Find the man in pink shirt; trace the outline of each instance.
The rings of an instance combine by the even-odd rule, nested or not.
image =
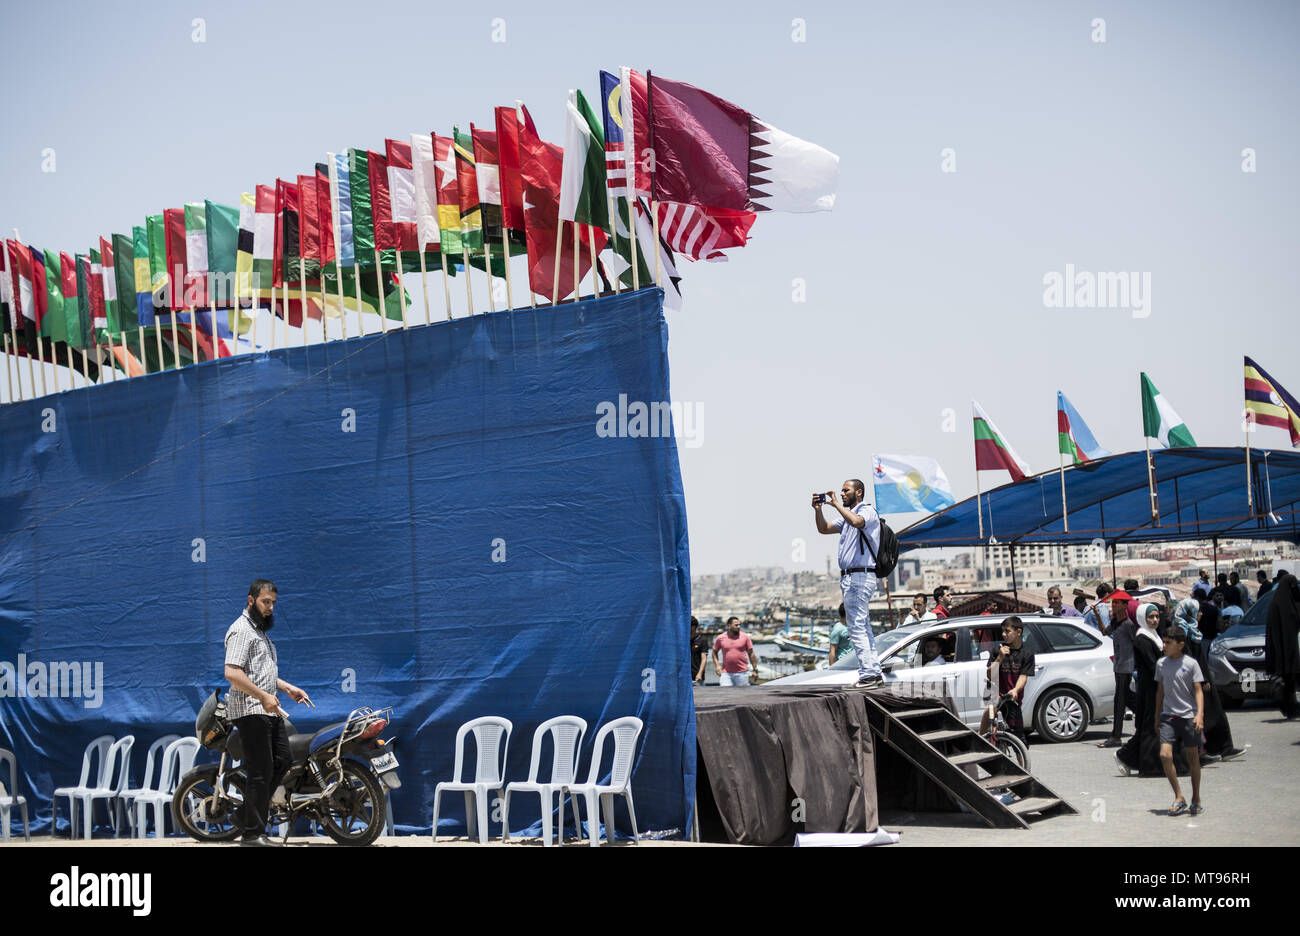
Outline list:
[[[733,616],[727,621],[727,631],[716,638],[712,650],[712,660],[719,677],[719,685],[743,687],[748,686],[751,672],[756,672],[757,662],[754,654],[752,641],[748,635],[741,632],[738,618]],[[718,655],[720,650],[724,656],[720,665]]]

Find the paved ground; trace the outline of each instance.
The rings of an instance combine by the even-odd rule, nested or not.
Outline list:
[[[1119,777],[1111,750],[1095,747],[1108,734],[1108,726],[1093,726],[1084,742],[1057,745],[1038,743],[1031,745],[1032,773],[1079,810],[1079,815],[1051,817],[1033,824],[1029,830],[990,830],[975,817],[958,813],[884,814],[882,824],[887,830],[901,832],[903,846],[991,846],[1029,844],[1038,846],[1219,845],[1295,846],[1300,843],[1300,800],[1294,793],[1300,774],[1300,721],[1283,721],[1276,708],[1249,702],[1244,709],[1229,713],[1235,743],[1248,749],[1246,756],[1203,769],[1203,800],[1207,808],[1203,816],[1171,818],[1163,814],[1173,797],[1164,778]],[[93,847],[199,847],[199,843],[183,838],[138,841],[94,839]],[[382,838],[378,844],[425,848],[435,842],[425,835]],[[27,847],[68,846],[67,838],[35,837]],[[319,838],[290,839],[301,847],[337,847]],[[516,839],[505,847],[542,847],[539,839]],[[690,843],[643,841],[643,847],[692,847]],[[478,842],[443,837],[435,844],[467,846]],[[21,837],[0,847],[24,847]],[[1186,796],[1190,799],[1190,779],[1181,778]],[[1132,720],[1126,723],[1126,736],[1132,732]]]
[[[1235,744],[1248,749],[1245,756],[1203,768],[1202,798],[1207,810],[1197,818],[1163,816],[1174,796],[1165,778],[1120,777],[1111,750],[1094,746],[1108,735],[1109,726],[1093,726],[1085,741],[1069,744],[1031,743],[1031,773],[1079,811],[1078,815],[1057,816],[1032,823],[1030,830],[990,830],[974,816],[959,814],[885,814],[880,821],[886,829],[901,832],[903,846],[975,846],[1016,844],[1080,846],[1241,845],[1295,846],[1300,843],[1300,802],[1295,793],[1300,775],[1300,721],[1284,721],[1275,707],[1250,702],[1242,709],[1228,713]],[[1186,798],[1190,801],[1190,778],[1180,778]],[[1133,731],[1131,718],[1125,725],[1126,738]]]

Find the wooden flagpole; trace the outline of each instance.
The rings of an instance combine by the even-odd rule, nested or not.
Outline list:
[[[425,320],[426,325],[430,324],[430,305],[427,280],[427,264],[422,243],[418,251],[420,264],[420,270],[423,294],[424,298]]]
[[[385,335],[388,331],[386,315],[386,308],[382,278],[382,268],[380,251],[376,245],[374,252],[376,267],[376,279],[380,309],[381,329]]]
[[[597,266],[597,256],[594,244],[594,236],[590,236],[588,240],[589,251],[593,284],[593,297],[601,295],[599,272]]]
[[[86,385],[90,384],[88,373],[88,354],[86,348],[84,347],[79,349],[81,352],[83,378]]]
[[[611,250],[616,254],[617,238],[617,230],[618,218],[612,194],[610,193],[607,184],[606,191],[607,197],[608,213],[613,231],[613,236],[610,242]],[[620,276],[617,275],[613,277],[613,283],[615,294],[621,294],[621,289]]]
[[[276,288],[273,282],[270,292],[271,307],[270,318],[270,330],[271,334],[270,339],[270,347],[273,351],[276,347],[276,334],[278,329],[275,323],[277,317],[276,292]]]
[[[336,283],[338,299],[340,307],[340,315],[343,340],[347,340],[349,336],[346,317],[346,309],[344,295],[342,270],[341,263],[338,258],[339,252],[338,244],[336,239],[335,251],[336,255]]]
[[[319,262],[319,291],[322,322],[323,340],[327,342],[330,340],[328,333],[328,322],[325,277],[325,270],[324,251],[322,248]]]
[[[141,352],[141,361],[143,370],[146,375],[148,374],[147,357],[145,350],[145,339],[143,327],[137,323],[138,336]]]
[[[158,353],[160,371],[165,370],[165,356],[161,328],[158,323],[155,310],[153,326],[155,332],[157,355]]]
[[[580,267],[580,245],[578,228],[579,226],[576,220],[572,222],[573,246],[574,257],[573,268],[574,293],[573,298],[575,302],[579,301]]]
[[[17,358],[18,338],[17,340],[16,322],[21,313],[20,309],[17,315],[12,314],[12,308],[18,308],[16,303],[11,308],[11,316],[10,320],[12,337],[12,341],[10,345],[11,350],[14,360],[14,367],[17,373],[19,388],[19,396],[22,400],[21,385],[21,368]],[[3,249],[3,245],[0,245],[0,249]]]
[[[307,312],[307,300],[305,266],[305,257],[299,256],[300,286],[299,293],[300,297],[301,331],[301,346],[306,346],[308,342],[306,332],[306,323],[308,319]],[[324,321],[324,317],[322,313],[322,322]]]
[[[558,288],[560,275],[562,242],[563,227],[564,221],[557,218],[557,231],[555,255],[553,283],[552,304],[558,304]]]
[[[468,257],[468,249],[466,244],[468,229],[462,218],[460,229],[462,257],[465,268],[465,273],[468,308],[468,314],[472,316],[474,313],[473,307],[471,275],[471,268]]]
[[[36,342],[39,365],[41,396],[47,395],[48,392],[45,377],[45,362],[43,354],[43,342],[38,332],[36,338]]]
[[[70,343],[65,343],[65,352],[67,367],[69,371],[70,383],[70,389],[75,389],[75,367],[73,362],[72,347]]]
[[[490,312],[495,312],[495,299],[493,295],[493,277],[491,268],[490,247],[489,239],[487,235],[487,228],[483,227],[485,271],[487,279],[487,288]]]
[[[511,256],[509,248],[507,229],[505,222],[504,214],[503,214],[501,231],[501,235],[503,255],[503,261],[507,292],[507,306],[510,310],[514,308],[512,289],[510,264]]]
[[[443,275],[444,292],[446,315],[447,321],[452,319],[449,279],[449,273],[447,267],[446,254],[441,239],[441,230],[439,233],[439,245],[440,263]]]
[[[171,326],[172,330],[174,363],[176,369],[179,370],[181,366],[179,356],[178,323],[175,309],[171,307],[170,314]]]
[[[10,363],[10,347],[9,336],[6,332],[3,337],[3,343],[5,359],[6,381],[8,389],[8,395],[7,402],[11,404],[15,402],[12,377],[12,373]]]
[[[653,199],[650,203],[650,208],[654,241],[655,273],[655,280],[656,286],[662,287],[661,274],[661,267],[659,243],[659,221],[657,211],[657,204]]]
[[[359,258],[354,255],[354,275],[356,299],[358,310],[358,328],[359,336],[364,336],[366,332],[362,310],[363,308],[361,280],[362,279]]]

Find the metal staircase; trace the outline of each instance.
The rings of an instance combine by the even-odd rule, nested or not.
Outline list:
[[[896,750],[955,799],[994,828],[1029,828],[1029,822],[1054,815],[1078,812],[1071,805],[998,750],[943,706],[896,705],[887,694],[870,691],[863,693],[868,722],[874,734]]]

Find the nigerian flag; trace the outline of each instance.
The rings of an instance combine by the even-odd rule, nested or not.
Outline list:
[[[1156,388],[1144,371],[1141,375],[1142,408],[1145,437],[1155,440],[1165,447],[1194,447],[1196,443],[1186,425],[1174,410],[1167,400]]]

